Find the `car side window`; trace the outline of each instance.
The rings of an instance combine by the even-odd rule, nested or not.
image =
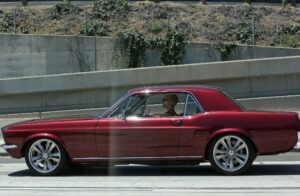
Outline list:
[[[192,115],[200,112],[199,108],[192,97],[186,93],[182,93],[171,92],[167,93],[138,94],[134,95],[128,98],[115,109],[111,114],[106,117],[111,118],[117,118],[134,116],[137,117],[156,117],[175,116]]]
[[[151,95],[148,97],[145,109],[144,116],[146,117],[159,116],[163,117],[166,116],[182,116],[183,114],[184,105],[185,97],[185,93],[175,93],[169,92],[171,93],[155,93]]]
[[[198,105],[192,96],[188,94],[186,98],[185,111],[185,116],[188,116],[193,115],[199,113],[201,113],[201,111]]]

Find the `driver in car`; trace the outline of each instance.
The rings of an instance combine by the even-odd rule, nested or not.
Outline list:
[[[167,96],[166,94],[162,101],[163,103],[163,107],[166,108],[167,111],[162,115],[166,116],[178,116],[178,115],[175,110],[174,107],[177,105],[178,101],[178,96],[175,94],[168,94]]]

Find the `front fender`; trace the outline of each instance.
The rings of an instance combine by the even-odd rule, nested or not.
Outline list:
[[[34,139],[44,138],[51,139],[57,142],[62,146],[64,147],[64,143],[60,138],[53,134],[47,133],[35,133],[37,134],[33,134],[24,139],[23,144],[21,147],[22,150],[21,151],[23,154],[25,151],[25,149],[29,141],[36,140]]]

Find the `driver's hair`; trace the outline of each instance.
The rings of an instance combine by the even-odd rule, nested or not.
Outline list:
[[[178,100],[179,100],[177,95],[175,94],[166,94],[165,97],[168,96],[173,100],[175,101],[175,106],[178,102]],[[166,98],[163,98],[163,103],[165,99]]]

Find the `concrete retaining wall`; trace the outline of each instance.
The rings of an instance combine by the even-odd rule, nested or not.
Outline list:
[[[232,49],[226,60],[241,60],[252,59],[267,58],[274,57],[295,56],[300,55],[300,50],[298,49],[287,48],[271,47],[256,46],[242,45],[238,45]],[[221,61],[221,55],[214,45],[207,43],[189,43],[186,48],[186,52],[183,58],[182,63],[184,64],[199,63],[212,62]]]
[[[0,34],[0,78],[7,78],[56,74],[108,70],[126,68],[126,57],[124,51],[119,49],[116,39],[111,38],[93,37],[63,36],[22,35]],[[279,48],[248,46],[237,46],[228,57],[228,60],[255,59],[260,58],[300,55],[300,49]],[[182,63],[185,64],[211,62],[221,61],[220,52],[211,45],[206,43],[188,43]],[[145,63],[145,67],[161,65],[159,50],[150,50],[146,52]]]
[[[213,85],[222,87],[235,98],[245,98],[256,97],[300,94],[300,56],[295,57],[288,57],[264,59],[221,62],[215,63],[191,64],[172,66],[167,66],[132,69],[126,69],[110,71],[102,71],[44,76],[29,77],[10,79],[0,79],[0,114],[11,113],[60,110],[86,108],[93,108],[106,107],[112,103],[129,89],[135,87],[151,85],[196,84],[209,85]]]
[[[29,36],[13,35],[1,35],[0,38],[0,77],[3,78],[40,75],[63,73],[68,73],[84,71],[90,71],[95,70],[95,48],[94,39],[90,38],[82,38],[78,37],[75,39],[69,39],[68,37],[60,36],[55,36],[51,37],[47,36],[35,36],[27,35]]]

